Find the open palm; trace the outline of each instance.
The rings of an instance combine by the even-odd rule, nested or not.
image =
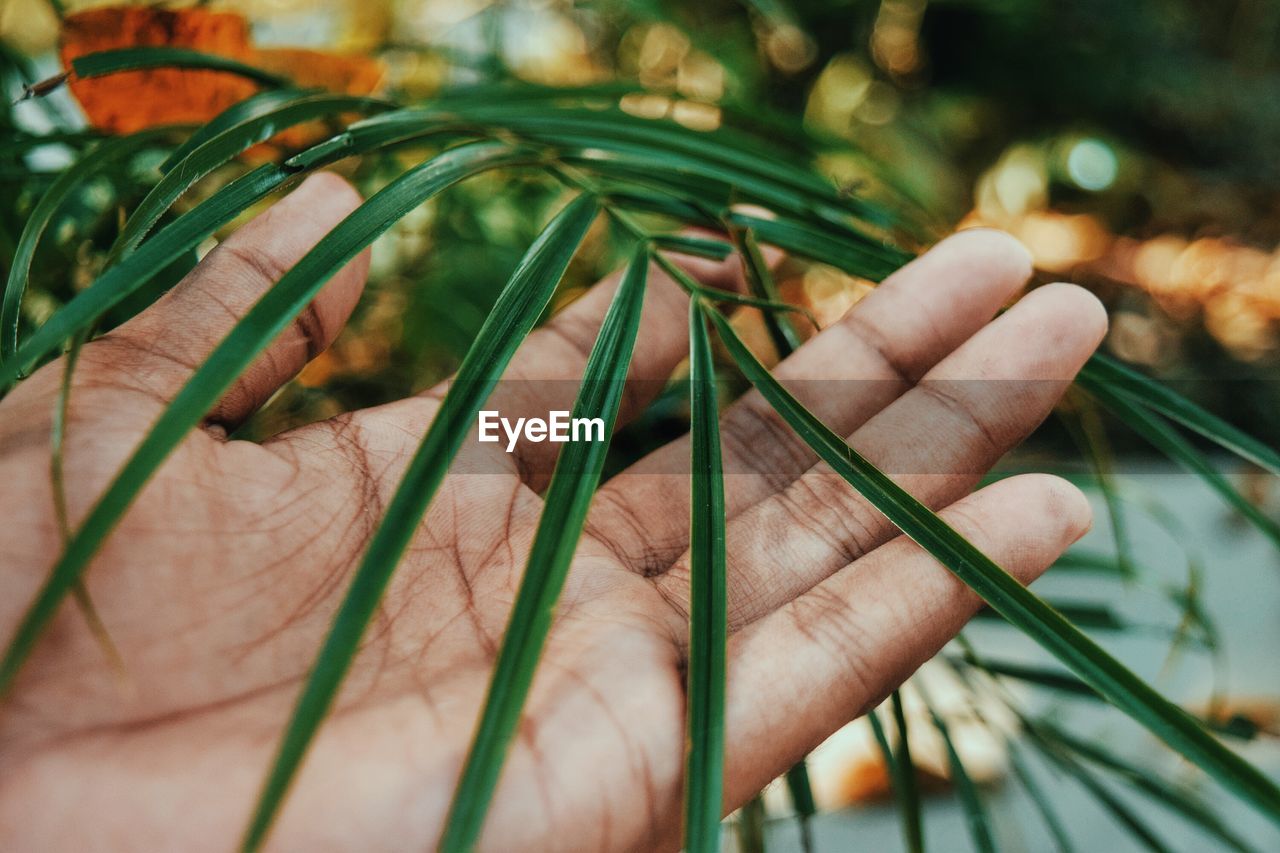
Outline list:
[[[366,258],[344,268],[163,466],[93,562],[87,587],[128,669],[123,681],[106,663],[81,614],[67,606],[32,658],[0,716],[0,847],[12,850],[229,850],[246,822],[295,697],[349,579],[445,389],[299,428],[257,445],[225,437],[337,335],[363,288]],[[1030,581],[1089,526],[1089,506],[1071,485],[1044,475],[1017,476],[970,494],[982,474],[1044,418],[1102,336],[1106,317],[1094,298],[1067,284],[1040,288],[992,321],[1030,273],[1026,253],[1001,234],[971,231],[948,240],[897,274],[775,370],[804,404],[1017,577]],[[725,810],[736,807],[842,724],[873,706],[959,630],[978,600],[814,458],[762,399],[748,394],[724,412],[730,626]],[[645,850],[678,847],[683,745],[689,508],[686,440],[679,439],[601,486],[480,844],[484,849]],[[318,737],[269,842],[277,850],[423,850],[438,841],[540,512],[557,444],[524,442],[508,456],[499,445],[469,444],[432,504],[385,597],[333,715]],[[321,174],[227,240],[172,292],[134,320],[85,347],[75,373],[64,453],[69,521],[74,527],[190,372],[267,287],[359,201],[342,180]],[[1,634],[10,634],[62,545],[50,478],[50,427],[63,370],[59,362],[35,374],[0,404]],[[616,281],[606,280],[529,338],[491,405],[512,419],[567,408]],[[653,271],[621,420],[637,415],[687,351],[684,291]],[[690,260],[682,263],[709,286],[734,287],[733,265]]]

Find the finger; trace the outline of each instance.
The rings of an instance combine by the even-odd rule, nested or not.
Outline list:
[[[1058,284],[1037,289],[941,362],[922,382],[851,435],[850,445],[929,507],[946,506],[971,490],[987,470],[1042,422],[1106,332],[1106,313],[1096,298],[1075,285]],[[897,529],[839,475],[824,464],[815,466],[786,489],[735,518],[727,532],[729,624],[741,625],[765,615],[894,536]],[[688,596],[688,562],[684,558],[655,582],[678,611]]]
[[[621,270],[604,279],[528,335],[485,407],[514,422],[516,418],[547,417],[550,411],[570,411],[580,387],[586,361],[623,274]],[[666,273],[651,264],[638,333],[617,422],[620,427],[642,411],[664,387],[676,365],[687,353],[688,294]],[[362,412],[362,419],[398,426],[404,436],[415,442],[429,418],[428,409],[447,388],[446,382],[421,398],[402,401]],[[536,492],[542,489],[549,478],[560,446],[552,442],[517,442],[511,455],[498,452]],[[721,262],[699,258],[671,255],[681,268],[707,287],[743,291],[743,268],[735,255]]]
[[[532,333],[514,359],[494,400],[494,408],[507,417],[546,417],[550,410],[570,410],[576,398],[588,356],[623,275],[620,271],[609,276]],[[665,386],[676,366],[687,353],[687,330],[688,296],[684,289],[654,263],[650,265],[640,324],[617,421],[619,427],[632,420]],[[741,262],[735,254],[722,262],[686,256],[672,256],[679,266],[704,285],[737,292],[744,290]],[[538,491],[545,486],[554,466],[560,445],[547,442],[519,442],[512,455],[526,483]]]
[[[801,758],[842,725],[876,706],[961,629],[979,605],[978,596],[912,541],[902,535],[825,580],[822,584],[730,638],[726,741],[738,747],[727,755],[725,803],[739,803]],[[1023,584],[1033,580],[1089,528],[1092,515],[1087,499],[1071,484],[1048,475],[1025,475],[997,482],[943,510],[942,518]]]
[[[979,329],[1024,285],[1031,271],[1030,255],[1020,244],[1004,233],[976,228],[952,236],[887,279],[836,324],[823,331],[778,366],[774,373],[805,406],[841,435],[848,434],[908,389],[917,378]],[[686,436],[645,458],[602,486],[589,520],[593,530],[606,532],[615,549],[640,573],[653,574],[667,570],[687,547],[689,522],[687,476],[689,450]],[[817,460],[759,394],[752,392],[733,404],[721,419],[726,480],[726,506],[731,517],[788,485]]]
[[[118,388],[134,393],[142,402],[147,421],[168,402],[250,307],[361,201],[352,185],[334,174],[318,173],[221,243],[180,283],[148,309],[87,347],[83,355],[85,371],[104,370]],[[368,268],[367,251],[348,263],[248,369],[207,416],[207,423],[229,428],[244,420],[336,337],[359,298]]]

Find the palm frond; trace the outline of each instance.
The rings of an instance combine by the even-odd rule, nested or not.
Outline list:
[[[721,339],[744,375],[820,458],[845,479],[898,527],[961,579],[1004,618],[1059,659],[1110,702],[1235,793],[1255,806],[1272,820],[1280,824],[1280,791],[1272,781],[1210,735],[1194,718],[1162,696],[968,542],[835,435],[787,392],[742,342],[726,319],[716,311],[710,314]]]
[[[743,374],[817,454],[893,522],[977,592],[1003,619],[1050,651],[1068,670],[969,659],[964,666],[1117,707],[1272,820],[1280,822],[1280,789],[1207,732],[1204,724],[1166,700],[1077,629],[1140,630],[1105,605],[1045,602],[1033,595],[808,413],[767,371],[713,304],[760,307],[772,344],[784,357],[801,343],[787,313],[804,310],[782,302],[758,246],[762,244],[878,282],[912,258],[887,235],[917,231],[879,203],[839,190],[812,168],[808,152],[727,126],[708,133],[628,114],[617,99],[634,88],[612,84],[565,89],[518,84],[447,89],[428,105],[405,108],[383,100],[296,90],[282,77],[227,58],[176,48],[129,48],[80,57],[72,65],[80,78],[154,67],[198,68],[238,74],[268,87],[191,132],[166,158],[159,178],[116,235],[105,272],[20,341],[22,300],[38,246],[69,197],[101,170],[148,148],[177,143],[181,130],[163,127],[107,141],[71,132],[11,139],[15,153],[60,140],[78,146],[83,156],[49,183],[15,242],[0,311],[0,390],[91,331],[205,239],[297,177],[355,155],[375,155],[399,171],[393,152],[430,145],[434,154],[378,192],[330,234],[249,311],[169,405],[67,543],[0,659],[0,695],[6,691],[65,596],[82,594],[85,567],[157,468],[234,380],[346,262],[413,208],[450,185],[483,171],[527,165],[587,191],[557,214],[525,255],[478,334],[371,542],[308,677],[244,838],[244,849],[258,849],[356,654],[369,619],[481,406],[519,345],[537,321],[601,206],[640,242],[590,357],[574,416],[601,416],[612,427],[633,345],[651,256],[691,294],[693,530],[685,832],[689,851],[717,850],[723,800],[725,632],[724,502],[709,322]],[[524,705],[604,458],[608,443],[571,445],[560,457],[441,847],[461,851],[474,845]],[[1171,459],[1186,467],[1279,546],[1280,526],[1240,494],[1176,427],[1190,430],[1249,463],[1280,475],[1280,453],[1157,382],[1099,354],[1081,372],[1080,387]],[[1091,769],[1097,767],[1182,815],[1230,847],[1247,848],[1196,799],[1064,732],[1027,722],[1032,742],[1153,850],[1165,844]],[[354,113],[367,116],[283,161],[249,170],[167,224],[156,227],[183,195],[281,129],[322,118],[334,123]],[[869,719],[892,778],[909,848],[922,849],[921,809],[901,699],[895,692],[896,750],[874,711]],[[1080,426],[1116,529],[1115,557],[1072,551],[1059,564],[1110,577],[1130,577],[1135,569],[1121,509],[1096,434]],[[660,249],[720,260],[739,253],[751,288],[749,296],[707,290],[661,255]],[[993,846],[986,814],[941,719],[934,715],[979,849]],[[632,213],[727,231],[730,240],[650,231],[630,219]],[[1070,840],[1025,767],[1013,766],[1061,848]],[[802,763],[787,776],[798,813],[806,819],[814,810]],[[1213,634],[1195,599],[1191,579],[1183,626],[1199,627],[1201,643],[1212,648]],[[54,480],[59,480],[67,385],[55,421]]]
[[[565,208],[543,231],[512,276],[472,346],[430,428],[413,457],[360,564],[305,683],[278,750],[241,847],[245,850],[258,850],[302,760],[358,650],[359,643],[404,550],[444,478],[475,417],[551,296],[598,210],[593,200],[583,196]],[[490,157],[510,150],[482,143],[471,151]]]
[[[590,502],[602,473],[608,441],[569,442],[559,456],[546,495],[542,513],[493,672],[472,745],[459,780],[440,845],[441,851],[466,851],[476,843],[511,740],[519,720],[586,517]],[[638,328],[648,271],[649,248],[642,244],[632,259],[603,322],[585,367],[582,385],[571,418],[598,418],[604,422],[604,436],[613,433]]]
[[[527,162],[528,154],[500,143],[480,143],[456,148],[408,172],[369,199],[308,254],[251,308],[180,390],[86,516],[23,617],[0,662],[0,695],[4,694],[66,594],[82,577],[85,567],[155,470],[270,342],[306,307],[326,281],[390,226],[431,195],[479,171]],[[126,262],[113,271],[126,270]]]

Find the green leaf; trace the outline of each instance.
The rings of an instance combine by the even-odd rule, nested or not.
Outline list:
[[[1047,604],[1077,627],[1102,631],[1118,631],[1143,629],[1161,630],[1152,626],[1133,624],[1124,620],[1109,605],[1086,602],[1079,602],[1059,600],[1047,600]],[[997,620],[1002,618],[998,611],[983,608],[975,613],[974,618]]]
[[[1169,783],[1159,774],[1133,765],[1117,757],[1114,752],[1102,749],[1073,735],[1048,721],[1039,721],[1038,727],[1042,736],[1055,740],[1077,755],[1114,773],[1129,786],[1163,805],[1175,814],[1191,822],[1233,849],[1247,853],[1253,849],[1235,834],[1208,805],[1192,794]]]
[[[895,690],[891,696],[891,706],[897,734],[896,747],[893,751],[893,766],[897,767],[898,775],[894,782],[901,793],[898,799],[904,836],[907,847],[913,853],[922,853],[924,848],[923,811],[918,784],[917,773],[910,749],[909,730],[900,691]]]
[[[179,146],[169,156],[160,166],[160,171],[165,174],[189,154],[212,138],[233,127],[292,102],[302,94],[317,94],[319,90],[302,90],[289,88],[263,90],[231,105],[199,127]]]
[[[224,187],[204,202],[171,223],[131,257],[104,273],[88,288],[78,294],[30,335],[18,349],[14,357],[0,364],[0,389],[8,386],[39,361],[57,351],[61,345],[75,335],[87,331],[103,314],[141,288],[185,253],[252,204],[264,198],[291,177],[293,173],[269,164],[248,173]]]
[[[1051,800],[1045,793],[1024,761],[1017,740],[1006,735],[1003,740],[1013,772],[1037,809],[1060,853],[1069,853],[1074,847]],[[965,651],[965,658],[943,657],[951,670],[965,686],[971,697],[983,691],[976,686],[969,670],[962,667],[961,663],[977,668],[986,668],[987,662],[977,658],[976,650],[962,633],[957,639],[959,644]],[[1034,727],[1034,722],[1029,720],[1014,706],[1010,695],[1001,688],[1004,704],[1029,730]],[[984,725],[994,730],[990,721],[977,706],[970,702],[969,708]],[[1029,731],[1032,737],[1036,736],[1035,731]],[[1043,743],[1037,743],[1037,747],[1043,747]]]
[[[390,109],[393,105],[376,99],[324,93],[294,93],[290,98],[213,134],[177,162],[148,193],[130,215],[109,253],[108,264],[112,263],[132,252],[163,214],[189,189],[202,179],[254,145],[265,141],[287,128],[322,117],[354,112],[359,113]]]
[[[589,140],[582,140],[579,147],[566,150],[560,154],[565,161],[595,173],[682,192],[694,185],[703,195],[718,199],[723,206],[738,200],[761,204],[796,218],[820,221],[822,230],[835,240],[845,242],[845,255],[856,254],[862,259],[869,278],[881,278],[898,267],[906,256],[901,250],[873,239],[834,218],[822,218],[790,189],[766,178],[743,174],[725,166],[701,161],[672,152],[632,151],[618,145],[591,145]],[[771,242],[760,230],[761,239]]]
[[[733,229],[732,235],[742,262],[745,277],[753,297],[777,303],[782,301],[772,275],[751,230],[745,229]],[[780,358],[784,358],[796,350],[803,342],[789,319],[774,312],[764,312],[763,317],[766,329]]]
[[[965,662],[992,675],[1010,678],[1086,699],[1096,700],[1101,698],[1095,690],[1083,681],[1068,673],[1014,662],[996,661],[984,656],[980,661],[972,658],[965,658]]]
[[[1090,383],[1085,386],[1101,403],[1128,426],[1166,455],[1195,474],[1280,548],[1280,525],[1260,508],[1243,496],[1187,439],[1159,417],[1135,402],[1132,397],[1116,391],[1110,383]]]
[[[439,849],[444,853],[458,853],[472,849],[479,835],[554,615],[554,609],[570,567],[591,500],[603,469],[609,441],[577,441],[566,444],[558,459],[545,498],[545,503],[470,750],[452,803]],[[602,418],[606,437],[612,434],[639,325],[649,261],[647,247],[640,246],[628,267],[588,358],[572,417]]]
[[[1148,825],[1143,821],[1099,779],[1085,767],[1067,757],[1042,738],[1038,737],[1033,741],[1045,756],[1063,771],[1074,778],[1118,821],[1154,853],[1173,853],[1170,849]]]
[[[895,525],[951,571],[1013,625],[1042,646],[1109,701],[1197,766],[1280,825],[1280,789],[1261,772],[1217,741],[1197,720],[1164,698],[937,517],[832,432],[788,393],[740,340],[725,317],[714,311],[711,317],[724,344],[746,377],[823,461],[844,478]]]
[[[319,162],[333,162],[355,153],[388,149],[395,146],[443,134],[452,134],[468,138],[485,136],[484,129],[469,123],[459,121],[456,116],[435,110],[405,108],[389,112],[353,123],[340,133],[290,157],[284,164],[291,168],[314,168]]]
[[[180,390],[92,508],[64,550],[15,631],[0,662],[0,696],[10,688],[17,673],[68,592],[80,580],[87,565],[155,470],[251,363],[314,297],[326,281],[379,235],[420,203],[453,183],[485,169],[525,162],[527,155],[500,144],[488,143],[456,148],[405,173],[354,211],[287,273],[245,315]]]
[[[602,196],[619,207],[635,212],[650,213],[709,228],[722,228],[722,218],[718,208],[686,194],[652,190],[644,187],[622,182],[605,181],[598,183]]]
[[[512,274],[466,356],[426,434],[407,467],[342,602],[304,686],[282,738],[241,846],[245,850],[259,849],[311,741],[327,713],[358,650],[360,640],[407,545],[482,407],[514,354],[550,300],[554,290],[597,212],[594,201],[581,197],[562,210],[542,232]],[[516,162],[516,153],[479,142],[445,153],[466,152],[500,166],[507,157]]]
[[[733,247],[723,241],[680,234],[654,234],[651,239],[655,247],[669,251],[719,261],[724,261],[733,253]]]
[[[1107,701],[1087,684],[1069,673],[1036,666],[1004,661],[998,661],[984,657],[979,659],[970,654],[961,658],[951,657],[944,658],[953,666],[962,663],[985,672],[989,675],[1010,678],[1060,693],[1069,698],[1102,702]],[[1201,718],[1200,722],[1209,729],[1231,737],[1247,741],[1257,736],[1259,727],[1244,717],[1235,716],[1224,720]]]
[[[814,853],[811,820],[817,811],[806,761],[802,759],[786,772],[785,781],[799,825],[800,842],[803,853]]]
[[[1140,768],[1091,743],[1074,736],[1049,719],[1033,719],[1010,705],[1034,746],[1057,766],[1075,778],[1126,826],[1152,849],[1165,850],[1164,843],[1076,759],[1082,758],[1102,767],[1124,779],[1131,789],[1137,790],[1216,837],[1230,847],[1247,853],[1253,848],[1236,836],[1209,806],[1190,792],[1179,789],[1148,769]],[[1009,743],[1010,755],[1019,776],[1030,775],[1024,767],[1020,769],[1013,743]],[[969,664],[990,669],[990,662],[974,660],[971,650]],[[1042,812],[1051,825],[1057,822],[1050,811],[1042,807]],[[966,675],[956,668],[961,678],[972,686]]]
[[[48,188],[28,217],[16,247],[10,266],[0,311],[0,362],[9,363],[17,351],[21,301],[27,284],[33,257],[38,243],[64,202],[74,193],[80,191],[97,175],[114,166],[118,161],[131,155],[173,132],[173,128],[160,127],[125,136],[105,139],[90,149],[75,163],[63,171]]]
[[[923,828],[921,820],[922,813],[916,781],[914,764],[911,760],[909,745],[902,746],[902,753],[895,752],[876,711],[872,710],[866,715],[887,771],[898,812],[904,844],[909,853],[923,853]],[[893,695],[895,702],[894,711],[899,743],[906,744],[906,722],[901,707],[899,695],[896,691]]]
[[[1094,354],[1076,380],[1083,386],[1095,394],[1104,387],[1123,394],[1135,402],[1159,412],[1217,444],[1221,447],[1280,477],[1280,452],[1236,428],[1160,383],[1133,370],[1113,359],[1101,354]]]
[[[50,428],[50,480],[56,519],[63,544],[72,536],[66,496],[66,482],[64,474],[64,444],[75,368],[83,340],[77,336],[72,342],[66,353],[60,386]],[[82,580],[72,588],[72,595],[92,635],[113,670],[122,675],[125,671],[123,659],[100,616],[87,587]]]
[[[77,77],[86,79],[126,71],[165,67],[211,70],[232,73],[265,85],[275,87],[289,85],[286,78],[223,56],[179,47],[152,46],[148,47],[131,47],[97,52],[78,57],[72,61],[72,69]]]
[[[103,140],[104,135],[93,130],[73,131],[53,130],[45,133],[35,134],[10,129],[5,132],[3,139],[3,152],[11,159],[35,149],[55,145],[64,145],[75,148]]]
[[[707,307],[696,297],[690,304],[691,517],[690,540],[690,635],[687,671],[687,722],[684,824],[684,846],[687,853],[717,853],[720,848],[720,822],[723,805],[723,787],[727,614],[726,601],[725,510],[715,370],[706,323]]]
[[[628,210],[658,214],[694,225],[713,228],[749,229],[760,242],[775,246],[793,255],[828,264],[852,275],[875,281],[881,280],[910,260],[911,254],[872,240],[855,232],[834,233],[827,229],[789,216],[770,218],[752,215],[736,210],[725,210],[717,199],[711,202],[691,194],[690,187],[673,180],[666,181],[658,191],[628,182],[613,181],[604,183],[603,194],[612,202]]]
[[[829,182],[806,167],[780,160],[776,152],[757,145],[752,138],[725,132],[705,133],[693,131],[671,122],[640,119],[617,110],[595,110],[538,103],[523,107],[506,102],[461,104],[446,99],[432,107],[401,110],[351,127],[352,134],[379,132],[406,138],[415,135],[415,125],[448,121],[508,134],[561,149],[565,159],[598,171],[682,192],[694,184],[703,194],[717,198],[719,207],[738,197],[769,204],[781,211],[819,220],[835,240],[856,246],[866,257],[879,259],[879,265],[863,273],[874,278],[899,266],[911,256],[850,226],[850,215],[866,216],[870,220],[884,218],[864,201],[837,191]]]
[[[750,229],[759,241],[776,246],[794,254],[831,265],[850,274],[876,282],[880,281],[912,259],[913,255],[902,250],[843,229],[839,231],[791,216],[767,218],[732,210],[725,219],[733,225]]]
[[[766,853],[766,812],[762,794],[758,794],[740,808],[736,829],[737,831],[739,853]],[[717,852],[722,848],[716,846]]]
[[[818,321],[807,308],[783,302],[772,301],[744,295],[729,291],[705,287],[688,273],[664,255],[658,254],[655,258],[657,264],[688,292],[710,303],[725,302],[733,304],[757,308],[767,313],[801,313],[816,326]],[[606,207],[607,211],[616,218],[621,215],[613,207]]]
[[[996,847],[985,805],[976,785],[968,773],[951,737],[949,729],[945,722],[926,698],[927,709],[935,728],[941,736],[944,743],[953,782],[957,791],[975,849],[981,853],[994,853]]]
[[[1060,419],[1090,463],[1098,489],[1103,497],[1109,518],[1116,555],[1116,563],[1126,577],[1132,578],[1137,576],[1137,564],[1134,558],[1128,530],[1128,520],[1115,482],[1112,462],[1113,458],[1096,402],[1085,394],[1073,393],[1068,398],[1073,404],[1071,412],[1062,412]]]
[[[266,164],[231,182],[206,200],[159,231],[133,254],[106,272],[51,317],[24,342],[13,359],[0,363],[0,389],[6,388],[32,366],[53,353],[74,335],[87,330],[103,314],[126,299],[219,228],[293,178],[342,158],[378,148],[386,142],[378,136],[364,137],[340,146],[330,144],[335,139],[347,139],[344,133],[312,147],[308,152],[322,152],[307,158],[304,166]]]
[[[519,110],[489,105],[479,108],[458,110],[462,115],[497,124],[557,144],[596,148],[657,157],[674,155],[689,163],[695,162],[733,175],[736,181],[752,184],[763,179],[802,201],[825,218],[840,223],[851,215],[877,220],[883,216],[866,201],[838,191],[830,182],[805,165],[788,161],[774,145],[762,144],[759,138],[724,128],[709,132],[692,130],[672,121],[640,118],[617,109],[599,110],[566,107],[550,110],[536,106]]]
[[[1123,579],[1130,577],[1130,568],[1119,557],[1088,551],[1074,549],[1063,553],[1053,565],[1054,570],[1105,575]]]
[[[1074,847],[1052,801],[1040,785],[1027,765],[1017,744],[1007,739],[1005,743],[1010,765],[1019,782],[1028,795],[1044,822],[1060,853],[1071,853]]]

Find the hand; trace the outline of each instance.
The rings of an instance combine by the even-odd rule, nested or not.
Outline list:
[[[10,850],[229,850],[241,834],[302,681],[352,573],[411,454],[440,404],[443,389],[292,430],[258,445],[225,437],[336,337],[359,296],[369,261],[362,255],[336,277],[160,469],[91,565],[86,585],[128,668],[123,688],[77,610],[67,604],[27,665],[0,714],[0,847]],[[898,273],[776,369],[808,407],[1013,574],[1030,582],[1090,525],[1089,504],[1071,485],[1046,475],[1015,476],[969,495],[981,475],[1044,418],[1104,333],[1105,315],[1096,299],[1069,284],[1039,288],[993,321],[1031,271],[1026,252],[1000,233],[976,231],[954,236]],[[841,725],[871,708],[961,629],[979,601],[813,457],[758,396],[746,395],[724,413],[730,627],[725,810],[734,809]],[[685,707],[682,668],[687,632],[688,452],[681,438],[604,484],[595,501],[482,840],[483,849],[649,850],[678,848]],[[522,442],[509,457],[499,445],[470,443],[495,473],[450,475],[399,568],[331,718],[322,729],[269,841],[278,850],[425,850],[437,843],[536,524],[556,444]],[[270,284],[359,202],[354,190],[333,175],[318,175],[227,240],[154,307],[85,347],[76,370],[64,454],[70,521],[78,522],[191,371]],[[63,369],[55,362],[24,382],[0,405],[1,637],[7,639],[61,548],[50,482],[49,426]],[[541,391],[511,394],[500,407],[507,418],[567,409],[616,279],[609,279],[561,312],[522,347],[503,386]],[[634,417],[686,353],[687,299],[673,282],[653,273],[621,420]],[[734,265],[688,260],[685,267],[712,286],[734,286]]]

